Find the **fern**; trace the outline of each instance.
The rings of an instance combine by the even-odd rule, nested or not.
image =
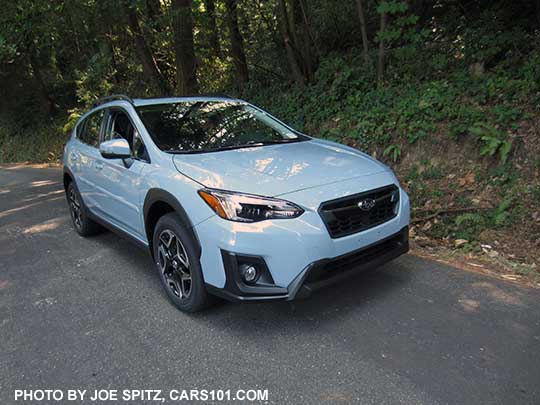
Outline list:
[[[484,219],[480,214],[474,213],[466,213],[456,217],[455,222],[457,226],[466,225],[474,225],[482,223]]]
[[[507,160],[512,147],[512,142],[508,140],[502,141],[499,147],[499,154],[500,160],[502,164],[505,164]]]
[[[507,162],[512,146],[511,140],[508,140],[506,134],[496,129],[496,128],[485,123],[477,123],[474,127],[469,128],[469,132],[477,136],[483,144],[480,150],[480,155],[494,157],[498,152],[500,161],[503,165]]]
[[[500,226],[506,224],[510,218],[511,214],[507,211],[511,208],[513,202],[513,198],[506,198],[501,202],[495,210],[493,218],[495,225]]]
[[[398,145],[389,145],[385,150],[384,149],[383,156],[390,156],[393,162],[397,162],[397,161],[401,156],[401,147]]]

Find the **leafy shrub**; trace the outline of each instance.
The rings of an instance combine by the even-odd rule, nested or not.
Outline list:
[[[482,143],[482,146],[479,153],[483,156],[488,156],[493,157],[497,152],[499,155],[500,161],[503,165],[507,160],[512,147],[512,142],[508,139],[506,134],[485,123],[479,123],[475,126],[470,128],[470,132],[478,137]]]
[[[45,122],[38,128],[27,128],[21,127],[8,121],[5,121],[0,124],[0,163],[15,162],[35,162],[39,163],[56,162],[61,159],[64,145],[68,137],[62,131],[62,121]]]
[[[398,145],[390,145],[384,150],[383,155],[384,156],[390,156],[393,162],[397,162],[401,155],[401,147]]]

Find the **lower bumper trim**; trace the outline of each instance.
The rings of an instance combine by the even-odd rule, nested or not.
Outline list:
[[[296,289],[290,289],[288,300],[305,298],[315,291],[339,282],[345,279],[355,275],[362,271],[368,270],[382,265],[408,252],[409,248],[408,237],[408,227],[405,227],[399,232],[369,246],[332,259],[325,259],[312,263],[302,274],[302,282],[295,285]]]
[[[292,281],[288,288],[269,288],[266,295],[262,290],[259,295],[252,291],[243,291],[239,288],[236,280],[232,283],[235,276],[231,271],[227,271],[227,281],[224,288],[219,288],[206,284],[207,289],[210,293],[231,301],[242,302],[250,302],[273,301],[301,299],[307,297],[317,290],[341,281],[362,271],[377,267],[404,254],[409,250],[408,235],[408,227],[405,227],[398,232],[373,244],[355,251],[330,259],[322,259],[310,264]]]
[[[279,301],[283,301],[287,300],[289,296],[288,294],[274,295],[243,295],[230,291],[225,288],[220,288],[207,284],[206,283],[206,288],[209,293],[216,296],[232,302],[256,302]]]

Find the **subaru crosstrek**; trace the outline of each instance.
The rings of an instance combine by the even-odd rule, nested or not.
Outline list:
[[[92,235],[104,226],[127,236],[150,251],[167,294],[180,310],[191,312],[203,309],[214,295],[237,301],[261,301],[290,300],[308,295],[317,288],[345,278],[361,269],[382,264],[408,251],[409,199],[390,169],[367,155],[353,148],[302,134],[256,106],[242,100],[226,97],[189,97],[133,100],[125,96],[112,96],[97,104],[78,121],[64,151],[64,184],[74,228],[82,236]]]

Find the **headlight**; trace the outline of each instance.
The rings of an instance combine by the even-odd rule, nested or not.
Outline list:
[[[299,216],[304,212],[301,208],[290,202],[274,198],[210,189],[203,189],[198,191],[199,194],[208,205],[222,218],[233,221],[242,222],[256,222],[271,219],[280,219],[295,218]]]

